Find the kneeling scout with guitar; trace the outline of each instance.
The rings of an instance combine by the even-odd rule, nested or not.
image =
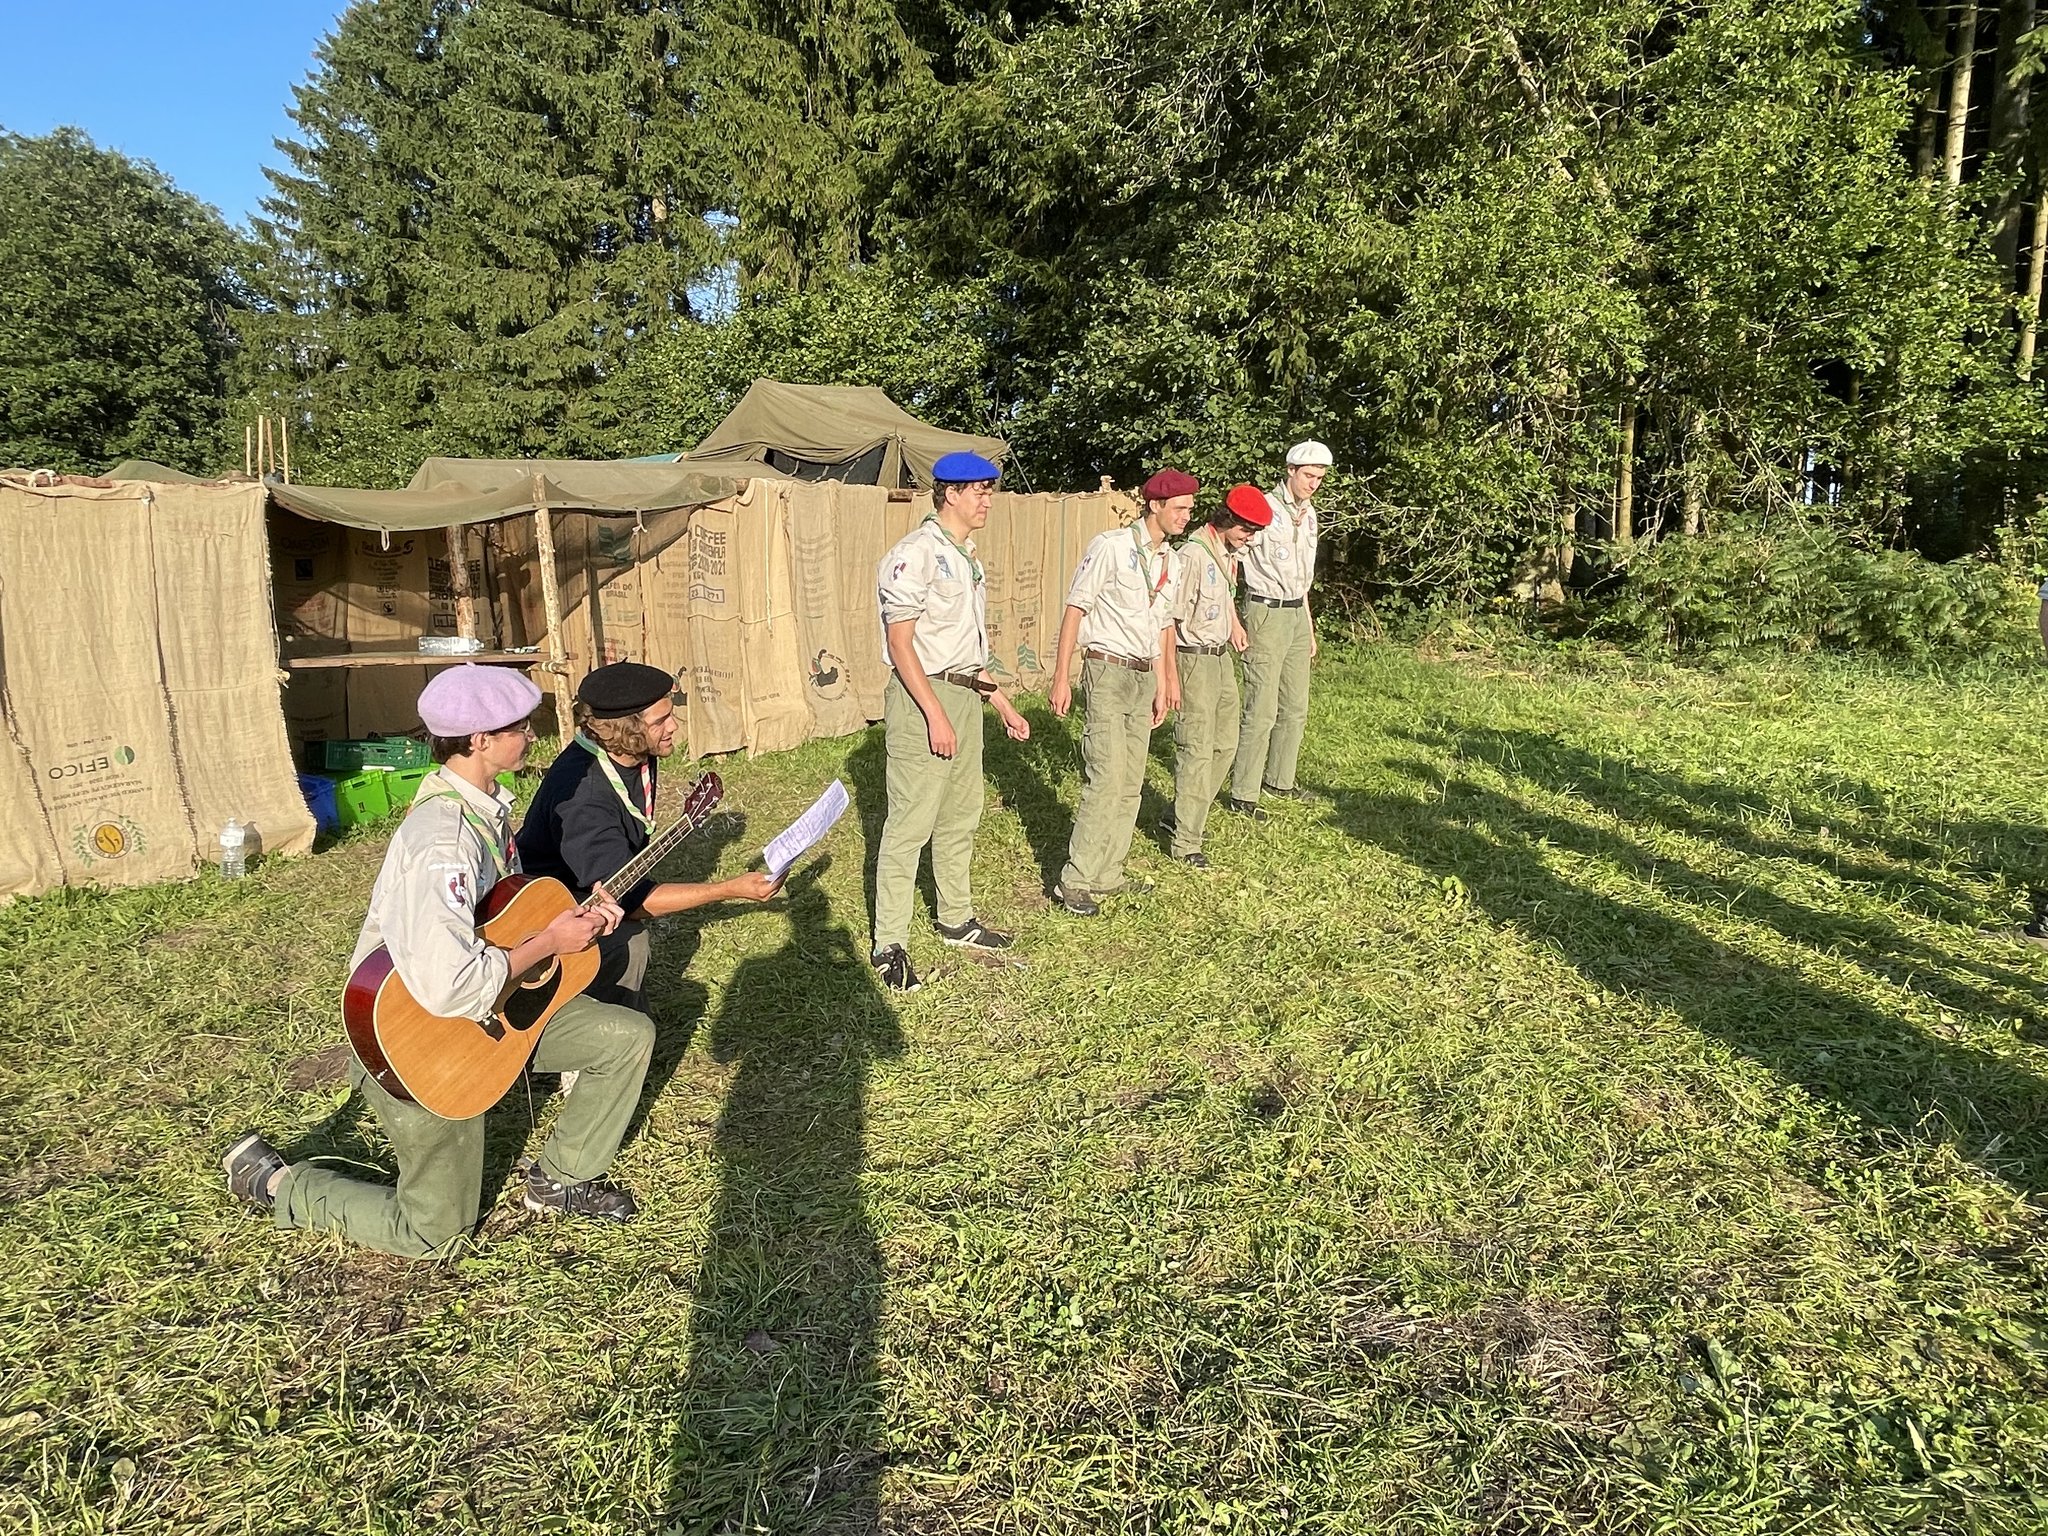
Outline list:
[[[480,1212],[484,1141],[483,1113],[517,1077],[529,1056],[538,1070],[579,1076],[522,1190],[528,1209],[624,1221],[638,1213],[632,1194],[605,1179],[638,1100],[655,1041],[646,1014],[579,995],[597,970],[593,947],[624,915],[602,890],[582,905],[556,881],[520,879],[510,817],[512,800],[495,779],[524,764],[533,739],[529,718],[542,699],[539,689],[519,671],[470,664],[446,668],[427,685],[418,703],[438,763],[387,850],[352,961],[347,1011],[360,1058],[350,1072],[391,1141],[400,1171],[396,1188],[354,1180],[309,1163],[290,1164],[255,1131],[238,1139],[222,1160],[231,1192],[286,1227],[332,1230],[366,1246],[406,1257],[441,1257],[474,1229]]]

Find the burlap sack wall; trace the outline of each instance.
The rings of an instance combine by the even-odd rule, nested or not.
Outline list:
[[[734,751],[746,745],[743,660],[741,652],[741,614],[735,548],[737,516],[731,504],[721,503],[697,509],[690,525],[688,580],[686,591],[690,659],[689,716],[690,750],[697,755]]]
[[[851,627],[858,625],[860,587],[849,593],[842,588],[840,491],[850,489],[829,483],[789,482],[779,488],[787,522],[806,696],[813,719],[812,735],[840,736],[864,729],[869,720],[853,678]]]
[[[741,649],[744,672],[743,707],[746,745],[750,755],[789,749],[814,735],[814,717],[807,696],[806,673],[801,653],[785,498],[787,482],[751,481],[735,504],[733,562],[742,623]]]
[[[255,486],[58,485],[46,489],[0,481],[0,681],[4,681],[8,766],[0,775],[0,895],[27,894],[55,884],[129,885],[188,875],[216,852],[219,827],[231,814],[254,825],[264,851],[290,853],[309,847],[315,828],[298,793],[280,710],[262,489]]]

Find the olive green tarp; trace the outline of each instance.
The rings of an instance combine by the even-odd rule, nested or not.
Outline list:
[[[729,460],[763,462],[789,477],[801,480],[829,479],[895,488],[930,487],[935,460],[950,452],[967,451],[1001,461],[1010,451],[1003,439],[943,431],[908,413],[879,388],[790,384],[758,378],[726,418],[693,449],[685,461],[709,470]]]
[[[543,505],[553,510],[629,516],[708,504],[735,495],[748,479],[774,474],[762,465],[735,461],[706,467],[684,462],[429,459],[423,462],[404,490],[372,490],[270,482],[272,500],[305,518],[381,532],[440,530],[530,513]]]

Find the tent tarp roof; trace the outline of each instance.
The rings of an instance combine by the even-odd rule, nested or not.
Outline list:
[[[948,452],[969,451],[1000,460],[1010,451],[1003,439],[941,431],[905,411],[877,387],[800,385],[759,378],[725,419],[692,450],[689,461],[766,460],[771,450],[820,466],[843,464],[873,450],[893,446],[896,451],[886,457],[882,484],[930,486],[934,461]]]
[[[398,532],[448,527],[530,513],[543,504],[550,509],[626,515],[708,504],[736,494],[748,478],[778,477],[764,465],[735,461],[703,466],[680,462],[429,459],[424,462],[404,490],[369,490],[271,482],[268,488],[274,501],[301,516],[353,527]]]

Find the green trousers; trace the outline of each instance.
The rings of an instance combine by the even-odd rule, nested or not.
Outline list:
[[[930,683],[958,739],[954,756],[947,760],[931,754],[926,716],[893,672],[884,695],[887,813],[876,856],[873,952],[908,943],[918,865],[925,846],[929,843],[940,923],[954,927],[975,916],[971,886],[971,861],[984,803],[982,703],[972,689],[934,679]]]
[[[480,1212],[486,1117],[452,1121],[387,1093],[356,1064],[351,1081],[371,1105],[390,1142],[399,1167],[396,1187],[359,1181],[306,1162],[291,1166],[276,1192],[273,1217],[278,1227],[336,1231],[358,1244],[403,1257],[445,1257],[475,1229]],[[533,1057],[535,1071],[580,1074],[537,1161],[550,1178],[568,1184],[598,1177],[609,1169],[634,1112],[652,1053],[655,1027],[645,1014],[585,997],[573,998],[545,1027]]]
[[[1279,608],[1247,599],[1241,613],[1249,644],[1244,654],[1244,703],[1230,790],[1234,799],[1256,802],[1263,786],[1286,791],[1295,788],[1298,759],[1306,722],[1309,696],[1311,626],[1306,607]]]
[[[1201,850],[1208,815],[1231,767],[1238,743],[1240,697],[1235,665],[1230,654],[1209,655],[1183,651],[1177,656],[1182,700],[1175,727],[1176,758],[1171,853],[1178,858]]]
[[[1082,738],[1083,786],[1060,883],[1064,889],[1097,895],[1113,893],[1125,884],[1124,867],[1133,838],[1146,768],[1156,684],[1155,674],[1137,672],[1107,661],[1087,660],[1082,671],[1087,713]]]

